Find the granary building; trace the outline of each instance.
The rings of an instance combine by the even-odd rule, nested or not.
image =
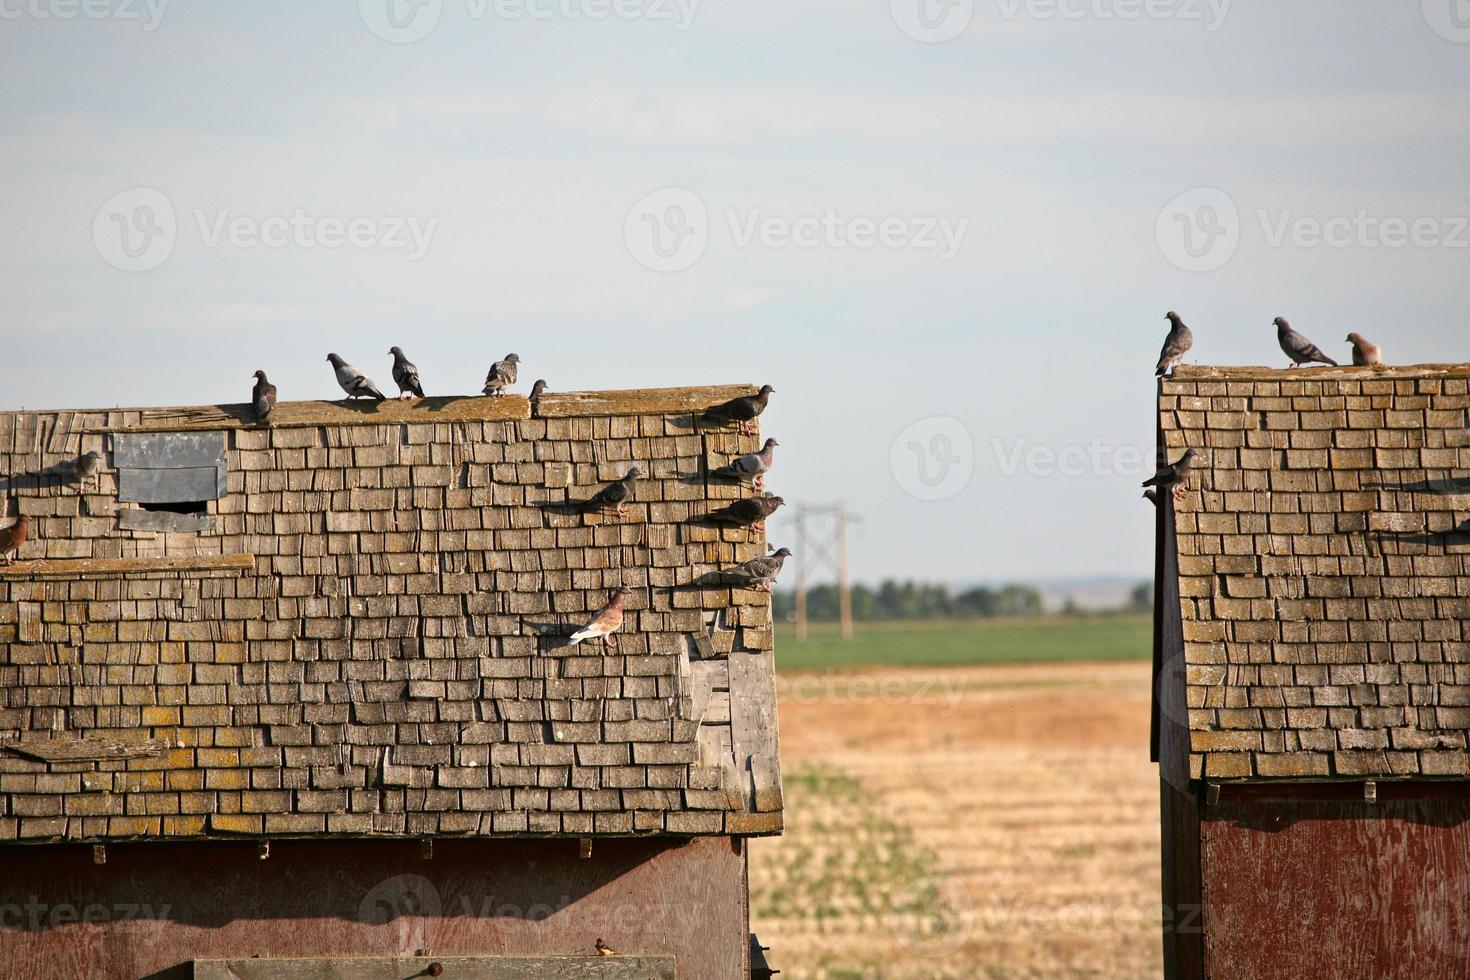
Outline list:
[[[1470,365],[1292,370],[1184,367],[1159,387],[1160,450],[1175,460],[1187,447],[1203,454],[1180,501],[1159,494],[1153,751],[1161,773],[1165,961],[1168,977],[1462,979],[1470,975],[1470,445]]]
[[[753,966],[747,897],[748,840],[782,830],[769,596],[712,582],[710,573],[765,552],[763,532],[705,524],[701,516],[753,491],[707,480],[708,467],[757,448],[758,436],[705,421],[703,409],[750,388],[657,390],[370,403],[282,402],[267,429],[254,424],[246,407],[0,413],[0,472],[8,516],[25,515],[31,532],[0,583],[0,976],[401,977],[749,978]],[[616,646],[567,641],[621,586],[630,590]],[[575,506],[635,464],[645,475],[620,513]],[[76,459],[92,450],[102,455],[97,474],[77,480]]]

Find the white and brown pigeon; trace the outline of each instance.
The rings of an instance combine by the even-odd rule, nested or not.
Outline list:
[[[387,398],[374,382],[361,371],[348,363],[336,353],[330,353],[327,358],[334,368],[337,381],[349,398],[370,397],[383,402]]]
[[[758,591],[771,592],[771,586],[781,572],[785,559],[792,554],[790,550],[783,547],[765,556],[752,559],[726,571],[725,575],[733,579],[740,585]]]
[[[754,422],[767,407],[769,397],[775,390],[771,385],[763,385],[756,395],[737,397],[707,410],[705,414],[707,419],[720,424],[734,422],[738,424],[741,432],[747,434],[754,432]]]
[[[1355,332],[1347,334],[1346,340],[1353,346],[1352,363],[1357,366],[1367,366],[1378,365],[1382,363],[1380,347]]]
[[[603,646],[617,649],[616,633],[623,623],[625,598],[631,593],[627,587],[620,587],[613,591],[610,600],[594,617],[589,623],[571,635],[568,642],[572,645],[577,645],[586,640],[601,639]]]
[[[277,388],[268,381],[266,374],[263,370],[256,370],[253,375],[256,380],[252,390],[252,404],[257,425],[269,426],[270,418],[277,401]]]
[[[425,397],[417,367],[407,359],[401,348],[393,345],[388,352],[394,359],[392,370],[392,376],[400,392],[399,399],[411,396],[421,399]]]
[[[509,353],[504,359],[494,362],[487,374],[482,393],[486,395],[503,395],[505,389],[514,385],[517,379],[519,358],[517,354]]]
[[[1180,364],[1184,355],[1191,349],[1193,340],[1191,331],[1176,312],[1171,311],[1166,314],[1166,318],[1171,324],[1171,328],[1164,342],[1156,368],[1156,377],[1162,377],[1173,372],[1174,368]]]
[[[742,481],[751,481],[753,486],[757,491],[763,489],[763,477],[773,464],[773,449],[780,444],[775,438],[767,438],[760,452],[741,456],[728,464],[712,471],[710,475],[715,478]]]
[[[27,541],[29,534],[29,520],[25,515],[21,515],[14,523],[0,529],[0,562],[7,564],[13,563],[20,547]]]
[[[1185,487],[1191,475],[1195,453],[1194,448],[1188,448],[1180,459],[1175,463],[1166,465],[1158,470],[1155,476],[1141,484],[1144,487],[1156,487],[1161,490],[1172,488],[1175,500],[1183,497]]]
[[[1273,322],[1277,329],[1279,343],[1283,351],[1294,361],[1290,368],[1314,362],[1337,366],[1337,362],[1329,357],[1307,338],[1293,329],[1285,318],[1277,317]]]
[[[582,513],[599,512],[609,507],[616,507],[616,512],[619,517],[625,516],[624,503],[633,497],[635,481],[644,474],[638,466],[632,466],[621,479],[606,485],[581,506]]]

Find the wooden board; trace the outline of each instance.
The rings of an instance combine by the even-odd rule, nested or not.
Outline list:
[[[32,738],[0,741],[0,749],[50,763],[156,757],[169,747],[165,740],[150,739],[139,741],[125,741],[120,739],[89,737],[66,737],[51,739]]]
[[[668,956],[610,956],[504,957],[335,957],[331,958],[200,960],[193,963],[194,980],[399,980],[406,977],[430,977],[433,964],[439,964],[445,976],[463,980],[675,980],[675,959]]]
[[[782,793],[779,766],[773,668],[771,654],[732,653],[728,661],[730,673],[730,703],[732,738],[737,766],[748,774],[753,810],[759,814],[782,810]]]
[[[271,428],[321,426],[362,425],[528,419],[532,416],[527,398],[514,395],[492,397],[475,395],[434,397],[416,401],[304,401],[279,403],[271,417]],[[253,407],[248,404],[222,404],[207,406],[138,409],[142,421],[131,424],[115,425],[90,431],[138,433],[256,428]]]
[[[162,532],[191,532],[195,533],[211,531],[217,526],[214,516],[190,514],[181,514],[164,511],[149,511],[128,509],[118,512],[118,526],[119,530]]]
[[[256,557],[252,554],[230,555],[214,555],[94,559],[56,559],[17,562],[11,565],[0,566],[0,578],[31,578],[43,576],[73,576],[103,574],[132,574],[154,572],[170,572],[254,570]]]
[[[549,393],[537,400],[535,415],[547,418],[599,415],[629,415],[683,412],[700,412],[734,398],[756,394],[759,388],[751,385],[726,385],[616,391]]]

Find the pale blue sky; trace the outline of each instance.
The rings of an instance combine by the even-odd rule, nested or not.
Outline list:
[[[433,31],[409,44],[379,38],[384,1],[167,3],[152,31],[145,1],[89,0],[103,17],[56,18],[81,0],[0,0],[0,173],[6,300],[0,318],[11,370],[0,408],[243,401],[255,367],[267,368],[286,398],[333,397],[329,349],[387,381],[387,346],[404,345],[433,393],[476,391],[490,361],[513,349],[556,389],[753,381],[778,387],[765,427],[784,444],[771,487],[793,501],[844,498],[869,520],[852,548],[858,575],[963,580],[1150,572],[1151,524],[1129,453],[1152,447],[1151,371],[1171,308],[1196,328],[1196,361],[1280,365],[1270,320],[1281,314],[1334,354],[1348,329],[1366,333],[1396,362],[1470,360],[1470,9],[1460,0],[1149,0],[1059,0],[1067,18],[1048,0],[975,0],[973,17],[953,41],[926,44],[903,33],[910,0],[702,0],[682,31],[674,0],[615,0],[638,18],[593,20],[572,0],[443,1]],[[375,242],[401,217],[432,230],[418,259],[407,248],[232,245],[209,238],[220,220],[244,217],[247,231],[299,211],[309,220],[367,218]],[[692,190],[708,215],[707,247],[687,269],[651,271],[624,232],[633,205],[662,187]],[[780,246],[740,237],[752,217],[783,226],[831,211],[840,228],[893,217],[912,235],[938,217],[963,230],[951,259],[919,247]],[[889,450],[902,429],[933,416],[957,418],[975,446],[971,480],[939,502],[916,499],[913,472],[892,472]],[[175,212],[173,249],[149,271],[120,272],[106,201],[138,186],[159,190]],[[1205,273],[1182,270],[1165,205],[1194,188],[1220,188],[1237,210],[1234,254],[1209,253]],[[1094,445],[1129,472],[1009,472],[1015,452]],[[1421,220],[1421,244],[1375,249],[1383,219]],[[1341,248],[1311,242],[1312,222],[1362,214]],[[930,1],[931,24],[967,12]],[[790,521],[776,518],[772,541],[789,544]],[[1167,16],[1110,19],[1141,7]],[[1272,245],[1283,221],[1298,240]]]

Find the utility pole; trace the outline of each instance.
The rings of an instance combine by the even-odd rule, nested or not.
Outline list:
[[[848,557],[847,530],[849,523],[861,523],[862,517],[848,513],[844,501],[838,501],[833,504],[815,505],[797,505],[794,509],[797,544],[795,555],[797,571],[795,602],[796,617],[795,632],[798,641],[805,640],[808,633],[808,606],[807,602],[808,556],[818,565],[832,572],[838,580],[839,597],[840,633],[845,640],[854,635]],[[817,533],[811,533],[808,524],[809,518],[825,518],[826,522]]]

